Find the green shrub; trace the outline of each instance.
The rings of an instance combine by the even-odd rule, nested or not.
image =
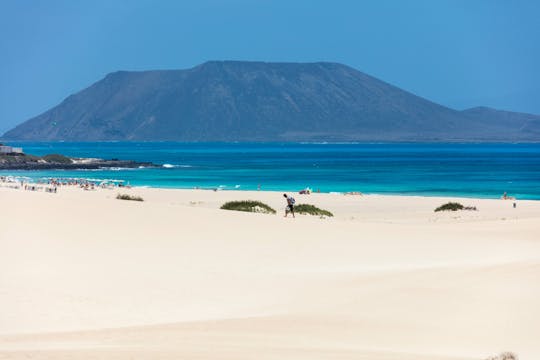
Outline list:
[[[39,156],[32,155],[28,154],[23,154],[24,160],[27,161],[32,161],[36,162],[41,159]]]
[[[41,157],[25,154],[0,154],[0,162],[10,164],[28,162],[36,162],[41,159]]]
[[[70,164],[72,163],[72,160],[69,158],[63,155],[59,154],[49,154],[42,157],[45,161],[53,163]]]
[[[518,360],[518,359],[517,355],[511,352],[504,352],[500,354],[499,357],[500,360]]]
[[[478,209],[474,206],[463,206],[462,204],[454,202],[449,202],[445,204],[440,206],[434,210],[435,212],[442,211],[449,211],[466,210],[470,210],[475,211]]]
[[[487,358],[486,360],[518,360],[518,358],[516,354],[509,352],[504,352],[497,356],[492,356]]]
[[[130,194],[118,194],[116,198],[117,199],[123,200],[140,201],[144,201],[142,197],[129,195]]]
[[[259,213],[274,214],[277,212],[268,205],[258,201],[246,200],[248,201],[231,201],[226,203],[221,206],[221,209],[227,210],[231,210],[249,212]]]
[[[320,216],[324,216],[333,217],[333,215],[330,211],[322,209],[319,208],[313,205],[307,204],[300,204],[295,206],[294,205],[294,209],[295,213],[302,214],[306,214]]]
[[[454,202],[449,202],[445,204],[440,206],[434,210],[435,212],[442,211],[454,211],[461,210],[465,207],[462,204]]]

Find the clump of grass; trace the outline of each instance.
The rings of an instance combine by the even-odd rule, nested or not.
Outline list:
[[[42,157],[45,161],[55,163],[67,164],[71,164],[73,162],[72,159],[60,154],[49,154]]]
[[[123,200],[140,201],[144,201],[144,199],[142,197],[130,195],[128,194],[118,194],[116,198],[116,199]]]
[[[448,211],[467,210],[475,211],[478,209],[474,206],[463,206],[462,204],[455,202],[449,202],[445,204],[440,206],[434,210],[435,212],[444,211]]]
[[[518,358],[516,354],[509,352],[504,352],[500,354],[499,357],[500,360],[518,360]]]
[[[435,212],[444,211],[454,211],[461,210],[465,207],[461,204],[456,202],[449,202],[445,204],[438,207],[434,210]]]
[[[259,201],[246,200],[242,201],[231,201],[226,203],[221,206],[221,209],[230,210],[259,213],[274,214],[277,212],[273,208]]]
[[[509,352],[504,352],[497,356],[488,357],[486,360],[518,360],[518,356],[516,354]]]
[[[322,216],[333,217],[333,215],[330,211],[322,209],[310,204],[301,204],[294,206],[294,212],[300,214],[305,214],[318,216]]]

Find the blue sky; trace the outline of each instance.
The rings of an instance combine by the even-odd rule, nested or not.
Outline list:
[[[380,1],[280,1],[233,0],[229,1],[84,0],[0,0],[0,133],[56,105],[69,95],[86,87],[113,71],[188,68],[208,60],[250,60],[300,62],[328,61],[341,62],[433,101],[458,109],[481,105],[516,111],[540,113],[540,1],[424,0]]]

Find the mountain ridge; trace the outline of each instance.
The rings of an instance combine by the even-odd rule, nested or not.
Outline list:
[[[459,111],[441,105],[411,93],[345,65],[332,62],[290,63],[229,61],[209,61],[188,69],[174,70],[118,71],[107,74],[104,78],[63,100],[60,104],[41,114],[22,123],[2,136],[5,140],[58,141],[107,141],[111,140],[156,141],[419,141],[540,141],[540,116],[479,107]]]

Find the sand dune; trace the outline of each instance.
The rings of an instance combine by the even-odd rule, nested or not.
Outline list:
[[[285,207],[280,193],[255,192],[136,189],[122,191],[143,196],[144,203],[115,200],[116,191],[68,189],[52,194],[0,188],[0,199],[4,213],[0,220],[0,351],[0,359],[307,359],[434,360],[481,359],[508,349],[527,359],[540,359],[540,201],[519,201],[515,210],[507,200],[457,199],[464,204],[478,206],[478,212],[434,213],[432,209],[450,199],[388,196],[347,196],[332,194],[295,195],[297,201],[315,204],[332,211],[336,218],[324,219],[306,216],[284,219],[281,213],[275,216],[218,210],[223,201],[235,199],[261,199],[280,211]]]

